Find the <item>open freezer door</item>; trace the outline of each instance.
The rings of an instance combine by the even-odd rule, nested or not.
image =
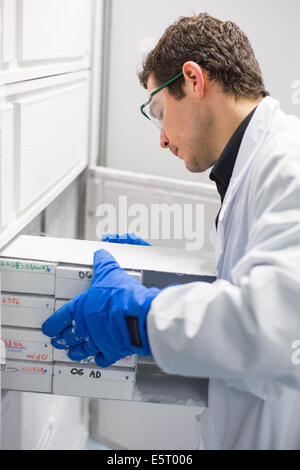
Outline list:
[[[15,305],[10,305],[11,310],[2,310],[3,318],[13,311],[6,329],[7,341],[12,341],[9,329],[37,328],[45,317],[78,292],[88,287],[94,251],[102,247],[109,250],[124,267],[139,277],[145,285],[161,287],[176,282],[190,282],[204,278],[213,280],[215,273],[214,257],[209,236],[220,204],[214,188],[206,185],[95,167],[87,171],[87,185],[85,237],[90,240],[99,240],[103,226],[104,209],[127,203],[127,220],[117,218],[116,233],[122,233],[122,224],[131,223],[130,215],[137,196],[142,208],[150,211],[152,206],[170,208],[169,217],[175,217],[177,208],[172,206],[175,200],[182,212],[179,216],[184,217],[184,204],[200,205],[200,223],[205,229],[201,237],[195,232],[186,233],[190,239],[176,239],[175,225],[169,239],[163,239],[163,225],[158,238],[149,225],[149,235],[141,233],[154,247],[120,246],[106,243],[33,237],[19,237],[1,252],[1,257],[13,260],[30,260],[41,266],[55,264],[55,283],[46,281],[53,286],[37,294],[30,294],[30,290],[17,293],[21,303],[25,301],[27,316],[25,322],[20,317],[20,312]],[[72,368],[69,360],[56,350],[53,354],[50,387],[46,372],[42,385],[44,393],[74,393],[75,388],[79,395],[92,397],[91,417],[91,436],[113,448],[189,448],[191,441],[197,441],[199,416],[207,406],[208,379],[193,379],[187,380],[183,377],[170,376],[161,371],[151,358],[127,358],[124,364],[115,368],[114,373],[123,374],[125,385],[119,380],[118,395],[114,396],[102,388],[100,393],[94,382],[100,382],[99,373],[91,363]],[[39,363],[32,369],[20,362],[22,374],[50,370]],[[34,315],[36,303],[32,297],[36,295],[46,302],[38,317]],[[188,241],[195,245],[200,240],[202,244],[200,250],[184,250]],[[45,357],[40,349],[30,359]],[[16,375],[16,358],[11,358],[12,369]],[[31,376],[27,387],[32,388],[36,379]],[[76,387],[70,385],[70,375],[76,382]],[[15,285],[4,287],[8,289],[16,290]],[[92,387],[85,387],[88,379]],[[66,285],[69,289],[68,294],[64,293]]]

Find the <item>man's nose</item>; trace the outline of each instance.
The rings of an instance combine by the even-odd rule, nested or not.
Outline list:
[[[160,146],[165,149],[169,147],[169,141],[163,129],[160,134]]]

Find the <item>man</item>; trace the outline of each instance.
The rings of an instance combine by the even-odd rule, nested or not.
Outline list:
[[[292,361],[293,348],[300,336],[300,124],[298,119],[286,116],[265,89],[258,64],[248,40],[242,31],[233,23],[220,21],[206,14],[183,19],[168,28],[156,47],[147,57],[139,79],[148,90],[149,99],[141,108],[142,113],[159,126],[161,145],[183,160],[189,171],[202,172],[212,167],[211,178],[216,182],[223,206],[216,221],[217,232],[215,245],[218,277],[213,284],[198,282],[180,286],[171,286],[163,290],[145,288],[129,277],[106,251],[101,250],[95,254],[93,282],[90,289],[57,312],[44,323],[44,332],[53,338],[53,345],[69,348],[69,357],[76,360],[93,355],[100,366],[104,367],[129,354],[152,354],[160,367],[169,373],[210,378],[208,410],[201,417],[201,441],[198,447],[205,449],[300,449],[300,367]]]

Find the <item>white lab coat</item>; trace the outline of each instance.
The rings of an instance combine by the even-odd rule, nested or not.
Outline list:
[[[147,322],[149,340],[155,360],[162,369],[169,373],[198,377],[210,377],[208,410],[202,415],[199,448],[210,449],[300,449],[300,367],[292,359],[294,340],[300,340],[300,120],[281,111],[277,101],[267,96],[259,105],[245,133],[220,215],[216,238],[217,280],[212,284],[197,282],[181,286],[173,286],[161,292],[152,303]]]

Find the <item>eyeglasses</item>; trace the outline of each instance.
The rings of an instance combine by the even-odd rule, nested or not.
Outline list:
[[[147,102],[141,105],[140,110],[143,115],[149,120],[154,123],[155,126],[161,131],[163,126],[164,112],[164,95],[160,95],[159,98],[156,96],[160,91],[168,86],[183,75],[183,72],[180,72],[164,84],[155,90],[151,93]],[[205,56],[209,57],[210,53],[208,51]],[[196,62],[197,64],[201,62],[200,60]]]

